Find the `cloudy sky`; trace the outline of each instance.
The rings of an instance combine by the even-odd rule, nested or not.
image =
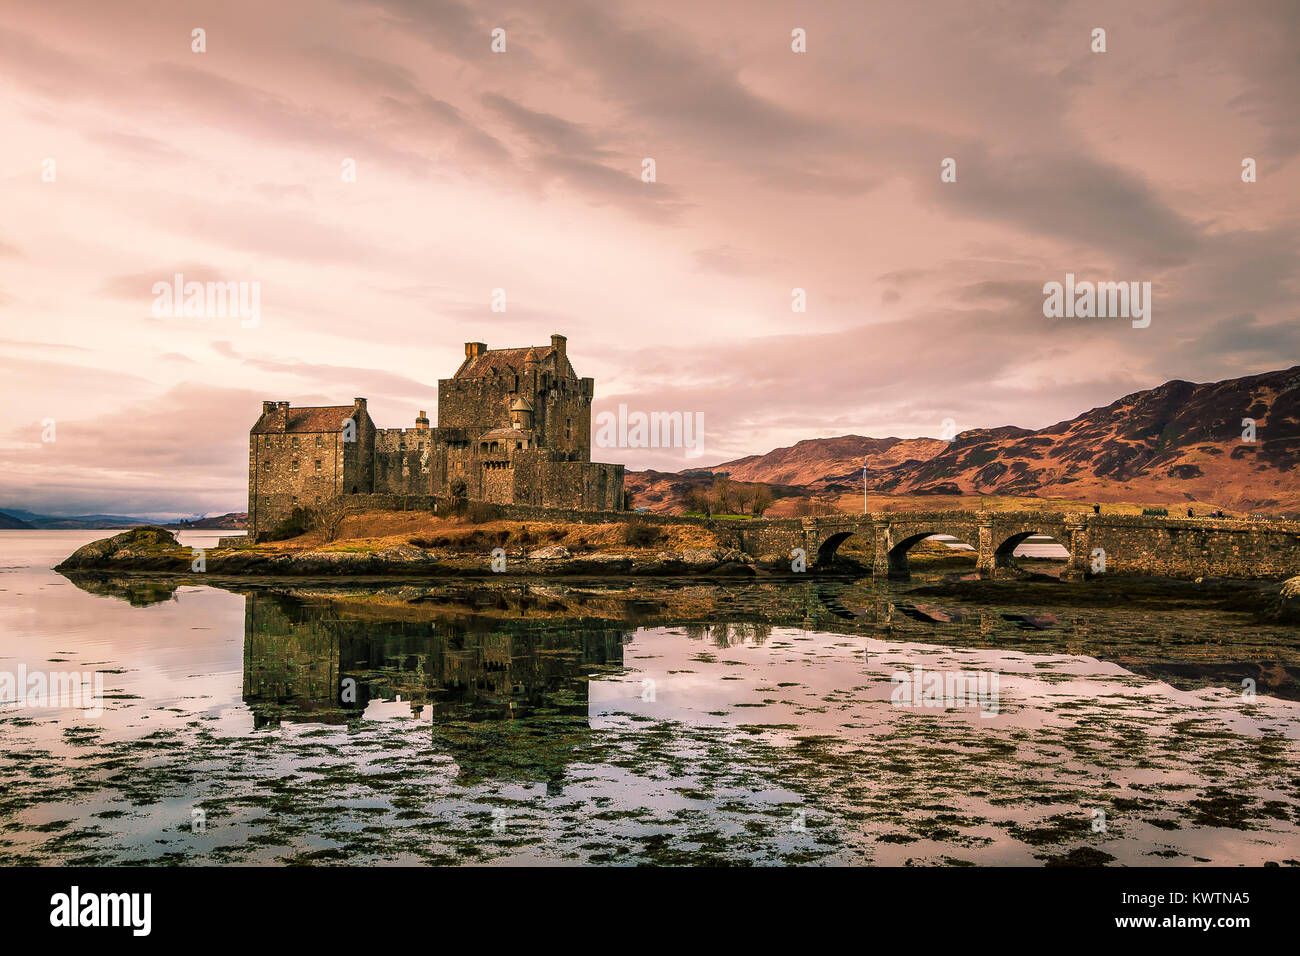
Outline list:
[[[199,513],[244,510],[248,432],[264,399],[335,405],[364,395],[379,426],[409,425],[418,409],[436,411],[436,381],[455,372],[468,339],[499,347],[539,344],[562,331],[579,375],[596,377],[598,407],[704,413],[706,452],[696,460],[676,451],[601,450],[599,458],[677,471],[824,435],[938,436],[944,425],[1041,427],[1174,377],[1207,382],[1300,362],[1297,281],[1300,246],[1300,5],[1293,2],[812,2],[326,0],[0,3],[0,7],[0,397],[0,506],[56,513]],[[1066,275],[1152,283],[1153,323],[1043,317],[1043,285]],[[155,316],[153,285],[179,272],[188,280],[260,283],[260,319]],[[1257,182],[1242,182],[1243,158],[1256,160]],[[793,288],[806,290],[806,312],[791,311]],[[956,160],[956,182],[941,182],[943,159]],[[493,289],[505,289],[506,312],[491,311]],[[806,53],[791,50],[794,29],[806,31]],[[505,30],[505,53],[492,52],[493,29]],[[1105,29],[1106,52],[1092,52],[1096,27]],[[644,159],[655,160],[655,182],[642,182]],[[193,52],[195,28],[204,29],[206,52]]]

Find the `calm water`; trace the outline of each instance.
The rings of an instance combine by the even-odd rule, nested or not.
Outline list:
[[[70,707],[0,705],[0,863],[622,863],[1293,864],[1300,860],[1300,786],[1295,747],[1300,724],[1300,632],[1167,597],[1079,606],[970,604],[914,589],[940,581],[937,572],[900,586],[860,582],[511,584],[262,585],[240,593],[195,583],[69,580],[48,569],[98,532],[0,532],[0,672],[94,671],[103,675],[102,715]],[[931,676],[972,679],[922,707],[897,698]],[[219,532],[182,534],[188,545],[214,544]],[[1242,679],[1255,681],[1257,697],[1243,696]]]

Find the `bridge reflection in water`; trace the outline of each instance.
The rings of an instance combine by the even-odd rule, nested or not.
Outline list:
[[[1150,607],[1070,606],[1008,607],[923,596],[924,589],[884,586],[868,578],[854,582],[828,580],[769,584],[529,586],[454,585],[246,593],[243,695],[258,728],[286,722],[348,724],[398,711],[429,722],[433,749],[454,759],[460,780],[488,778],[545,781],[549,789],[561,785],[566,767],[592,745],[590,681],[622,682],[616,694],[639,695],[638,673],[625,670],[624,651],[640,627],[675,629],[684,638],[727,646],[738,641],[762,642],[774,628],[836,633],[867,640],[1091,656],[1183,688],[1240,686],[1244,677],[1257,681],[1260,693],[1300,699],[1300,659],[1291,629],[1244,627],[1240,616],[1213,614],[1154,589]],[[1227,626],[1235,634],[1232,652],[1217,644]]]

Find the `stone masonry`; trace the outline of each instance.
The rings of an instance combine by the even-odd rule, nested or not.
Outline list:
[[[421,410],[413,428],[376,428],[361,397],[350,405],[292,408],[288,402],[264,402],[262,414],[251,430],[249,452],[249,531],[255,540],[263,539],[296,507],[312,508],[338,496],[372,494],[438,497],[598,512],[621,511],[623,504],[624,465],[591,462],[591,407],[594,379],[577,377],[567,356],[567,338],[556,334],[548,346],[492,350],[478,342],[465,343],[465,359],[452,378],[438,380],[438,424],[434,428]]]
[[[1016,512],[951,511],[947,512],[897,512],[756,521],[736,527],[734,546],[752,555],[771,554],[786,556],[796,547],[804,550],[809,568],[830,563],[840,545],[855,533],[873,542],[874,574],[900,578],[908,575],[907,551],[930,535],[949,535],[976,548],[976,573],[989,579],[1014,568],[1013,554],[1017,546],[1034,534],[1051,536],[1070,553],[1064,578],[1077,581],[1098,574],[1148,574],[1179,578],[1210,576],[1241,578],[1289,577],[1300,574],[1300,523],[1230,519],[1156,517],[1038,511]]]

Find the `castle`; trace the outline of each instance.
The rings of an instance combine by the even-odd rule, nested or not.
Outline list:
[[[466,343],[464,361],[451,379],[439,379],[436,428],[421,410],[412,429],[376,428],[368,413],[365,398],[355,398],[352,405],[292,408],[288,402],[263,402],[262,414],[250,431],[248,528],[254,540],[264,539],[296,507],[311,508],[337,496],[368,494],[423,496],[593,511],[617,511],[623,508],[624,465],[591,462],[591,405],[595,380],[577,377],[567,357],[565,336],[555,334],[549,346],[490,350],[481,342]]]

